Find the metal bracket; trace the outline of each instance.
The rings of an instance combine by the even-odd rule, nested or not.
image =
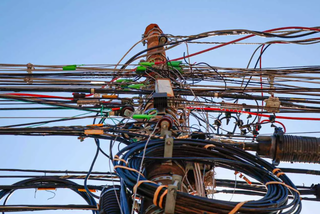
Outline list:
[[[168,185],[168,191],[166,196],[165,211],[166,214],[174,214],[175,209],[176,199],[177,191],[180,190],[181,183],[182,179],[182,176],[177,175],[173,175],[172,177],[173,183],[172,185]]]
[[[33,64],[29,63],[27,65],[27,70],[28,74],[32,74],[32,70],[34,70],[34,68]],[[27,83],[28,84],[32,84],[33,82],[32,78],[30,77],[32,76],[27,76],[29,77],[25,77],[24,79]]]
[[[161,128],[161,136],[165,138],[164,149],[164,157],[171,158],[173,153],[173,138],[171,136],[171,131],[168,131],[168,127],[167,125],[163,125]],[[172,165],[172,160],[168,160],[162,165]]]
[[[265,104],[266,102],[264,109],[271,113],[278,113],[280,111],[281,101],[280,102],[279,98],[275,97],[269,97],[269,98],[264,100]]]

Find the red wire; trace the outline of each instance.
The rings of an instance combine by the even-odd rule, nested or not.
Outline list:
[[[286,128],[284,124],[278,121],[274,121],[274,123],[278,123],[279,124],[283,127],[284,131],[285,134],[286,132]],[[259,123],[267,122],[270,122],[270,120],[263,120]]]
[[[236,39],[229,42],[212,47],[195,53],[182,57],[181,57],[174,59],[168,61],[175,61],[182,60],[182,59],[191,57],[207,52],[224,46],[237,42],[250,38],[254,36],[256,36],[252,34],[241,38]],[[268,33],[266,32],[269,32],[282,30],[293,29],[303,29],[312,31],[316,31],[320,32],[320,29],[314,28],[294,26],[290,27],[285,27],[270,29],[262,32]],[[165,62],[163,62],[157,62],[154,64],[161,64]]]
[[[187,107],[187,109],[205,110],[208,111],[222,111],[226,112],[243,113],[252,115],[256,115],[262,117],[270,117],[270,115],[261,114],[257,113],[250,112],[239,110],[233,109],[229,109],[211,108],[207,107],[203,108],[199,107]],[[315,118],[299,117],[295,117],[279,116],[275,116],[279,119],[283,119],[300,120],[307,120],[320,121],[320,118]]]
[[[20,93],[7,93],[6,95],[22,96],[33,97],[48,98],[55,98],[62,99],[73,100],[73,98],[63,97],[58,96],[44,95],[36,94]],[[88,96],[90,95],[85,95]]]

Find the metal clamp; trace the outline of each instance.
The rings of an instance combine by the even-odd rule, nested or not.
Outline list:
[[[165,138],[164,149],[164,157],[167,158],[171,158],[173,153],[173,138],[171,136],[171,131],[168,131],[168,126],[165,122],[164,125],[161,126],[161,136]],[[172,165],[172,160],[168,160],[162,165]]]
[[[27,65],[27,71],[29,75],[23,79],[25,80],[27,84],[32,84],[33,82],[32,77],[31,79],[32,70],[34,70],[34,68],[33,64],[29,63]]]
[[[166,196],[165,211],[166,214],[174,214],[175,209],[176,199],[177,191],[180,190],[181,183],[182,179],[182,176],[177,175],[173,175],[172,177],[173,183],[172,185],[168,185],[168,191]]]

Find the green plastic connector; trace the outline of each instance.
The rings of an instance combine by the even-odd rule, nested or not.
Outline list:
[[[145,86],[144,84],[131,84],[133,85],[129,85],[128,88],[137,89],[139,89]]]
[[[177,70],[181,73],[183,73],[183,71],[181,65],[182,61],[170,61],[172,62],[167,62],[167,64],[168,66],[173,68]]]
[[[180,67],[182,62],[183,61],[171,61],[166,63],[169,64],[167,65],[174,67]]]
[[[149,66],[153,66],[155,64],[152,62],[140,62],[139,65],[147,67]]]
[[[78,65],[66,65],[68,66],[64,66],[63,69],[64,70],[76,70],[77,66]]]
[[[131,82],[134,80],[128,79],[118,79],[117,81],[116,79],[116,83],[126,83]]]
[[[157,115],[150,115],[140,114],[136,114],[131,117],[134,119],[145,119],[149,120]]]
[[[145,70],[146,72],[146,67],[142,66],[138,66],[136,69],[136,72],[139,73],[140,72],[141,73],[142,71],[142,74]]]

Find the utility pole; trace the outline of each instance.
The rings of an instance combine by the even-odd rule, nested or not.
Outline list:
[[[151,165],[146,167],[147,174],[147,178],[157,183],[161,183],[163,185],[168,185],[168,191],[172,191],[172,194],[168,194],[167,198],[169,197],[166,203],[166,213],[174,213],[175,193],[178,190],[187,192],[185,188],[181,188],[181,180],[185,173],[184,171],[185,163],[179,163],[174,161],[170,161],[165,163],[155,163]],[[157,24],[151,24],[147,26],[147,27],[143,36],[146,40],[147,48],[152,50],[148,51],[147,61],[150,63],[161,64],[159,65],[154,65],[155,67],[168,68],[166,61],[166,54],[163,45],[167,42],[167,38],[163,34],[163,32]],[[164,157],[172,156],[173,144],[174,144],[170,129],[172,125],[172,122],[166,113],[166,108],[160,110],[158,114],[159,119],[158,125],[161,130],[162,136],[165,140],[164,153]],[[150,214],[153,213],[159,213],[163,211],[157,206],[155,206],[151,200],[145,199],[143,205],[143,209],[142,213]],[[165,81],[169,80],[170,85],[171,87],[171,82],[168,77],[160,78],[157,76],[153,76],[155,79],[155,88],[156,92],[153,100],[157,99],[157,95],[160,95],[164,93],[157,92],[157,87],[158,81],[164,80]],[[174,99],[174,97],[170,97],[169,92],[164,96],[168,99]],[[162,46],[154,49],[151,49],[158,46]],[[153,103],[153,107],[157,104]]]

